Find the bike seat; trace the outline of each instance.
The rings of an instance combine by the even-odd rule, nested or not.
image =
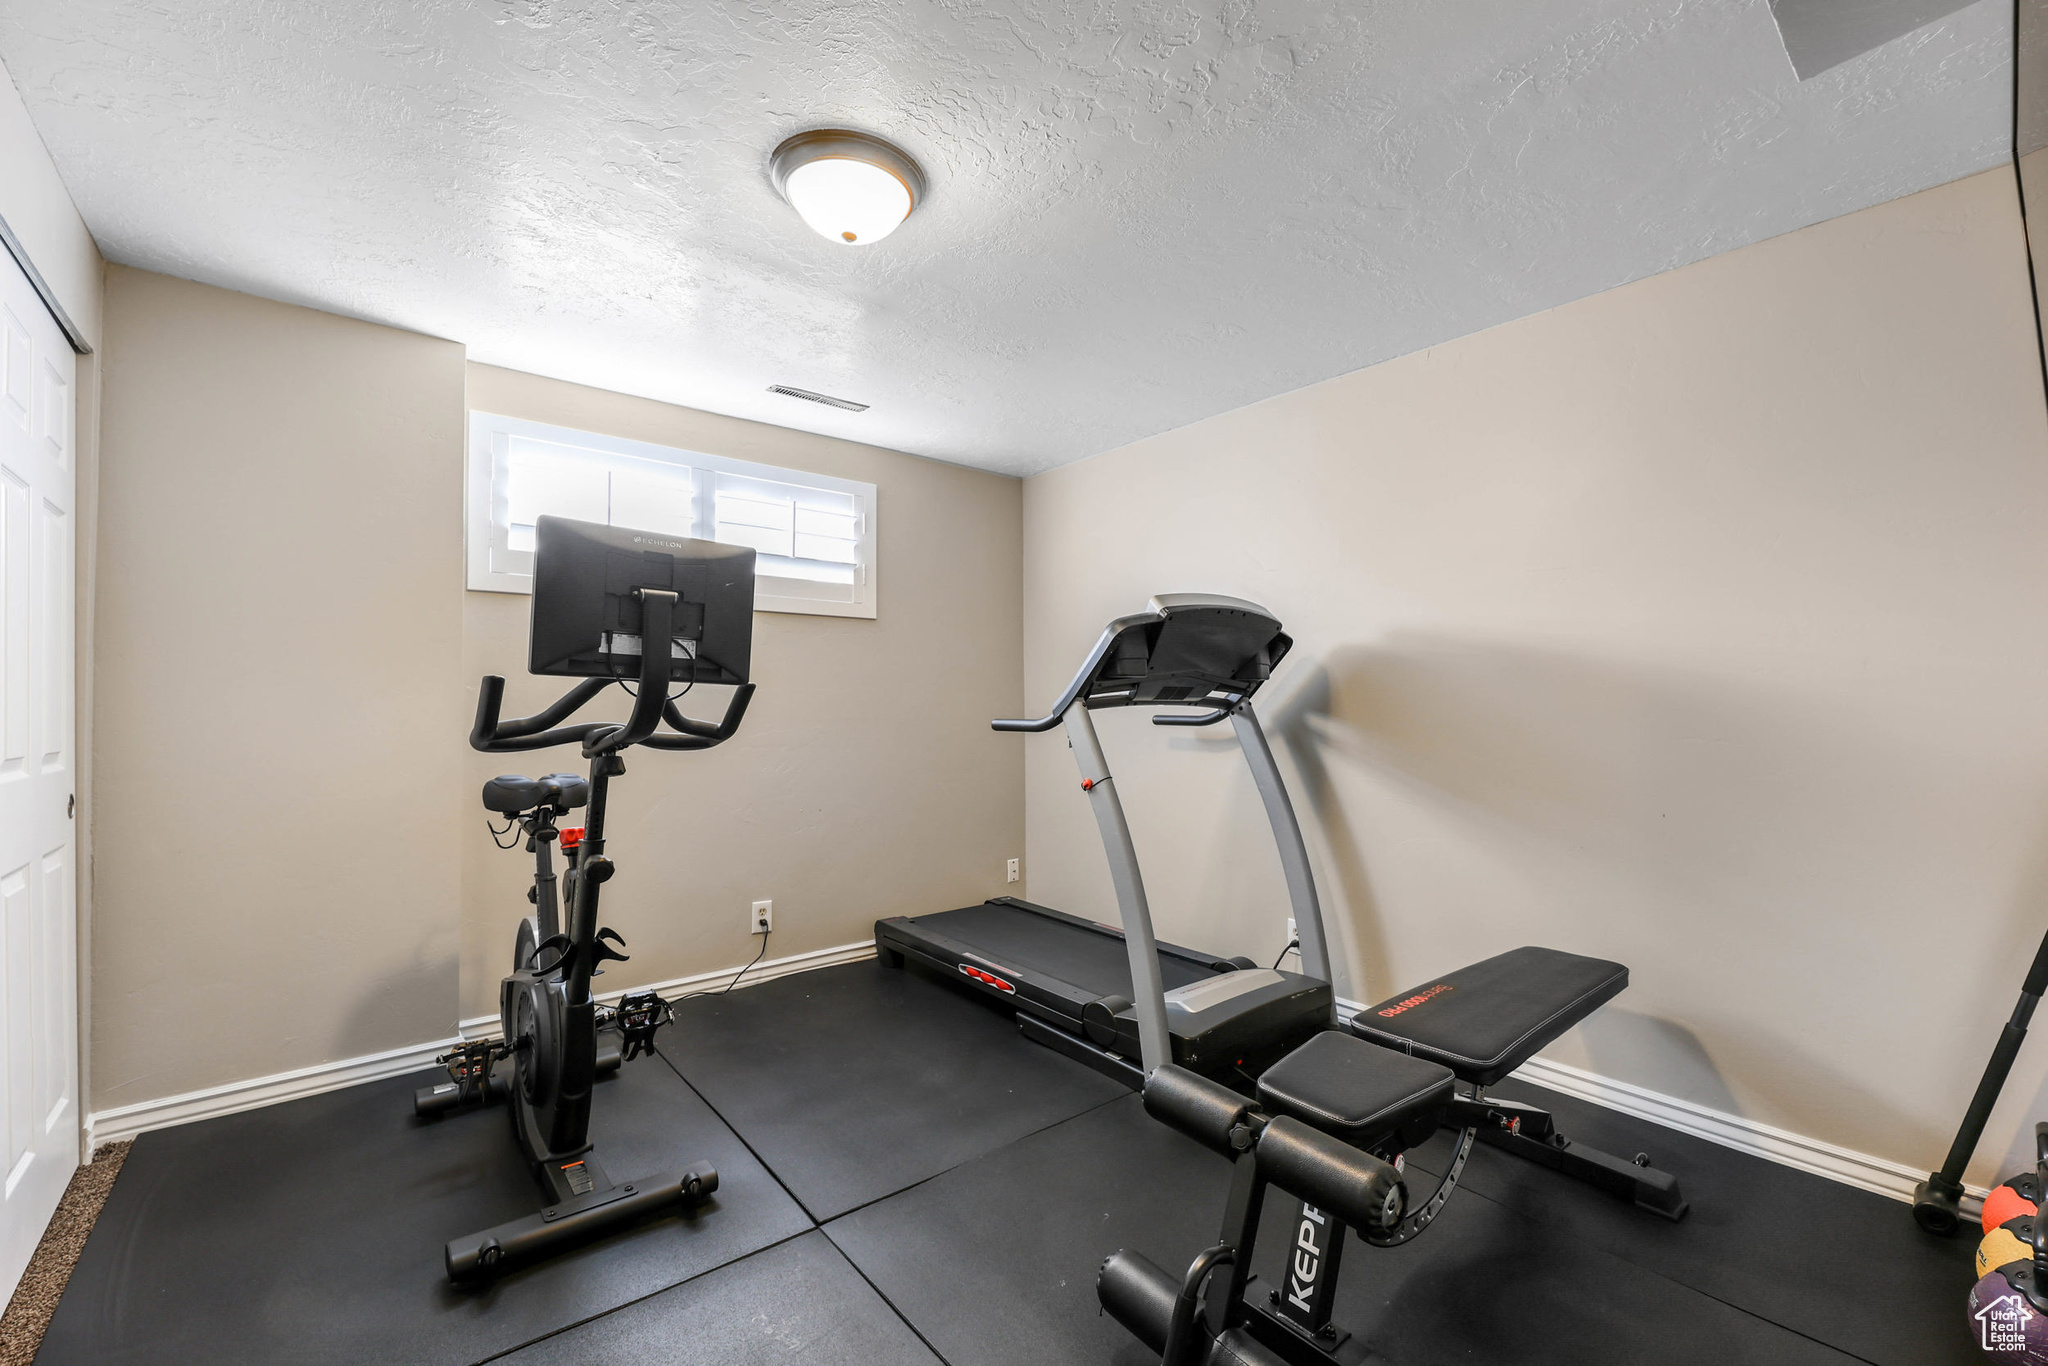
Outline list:
[[[588,780],[583,776],[567,773],[557,773],[544,776],[540,781],[544,787],[542,799],[555,808],[558,813],[585,806],[589,797]]]
[[[483,788],[483,802],[487,810],[498,813],[510,818],[542,806],[550,806],[558,813],[584,806],[588,799],[588,780],[576,774],[555,773],[537,779],[518,775],[501,775],[488,781]]]
[[[1316,1035],[1264,1071],[1257,1084],[1259,1104],[1272,1115],[1288,1115],[1357,1147],[1366,1148],[1418,1118],[1442,1108],[1454,1095],[1454,1075],[1447,1067],[1380,1048],[1332,1029]]]
[[[509,818],[529,810],[540,804],[540,781],[520,775],[501,775],[488,781],[483,788],[483,803],[487,810],[499,813]]]
[[[1358,1012],[1348,1024],[1353,1034],[1371,1043],[1451,1068],[1464,1083],[1483,1086],[1499,1080],[1626,987],[1629,973],[1625,965],[1529,945],[1474,964]]]

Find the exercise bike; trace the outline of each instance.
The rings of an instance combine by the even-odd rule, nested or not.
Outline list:
[[[558,840],[564,857],[572,858],[583,828],[559,826],[559,819],[588,802],[588,780],[576,774],[553,773],[537,779],[505,774],[488,781],[483,790],[483,806],[509,823],[506,831],[493,830],[493,838],[517,830],[535,861],[534,881],[525,894],[535,911],[518,923],[511,965],[514,974],[531,967],[539,943],[560,933],[558,881],[553,866],[553,852]],[[413,1108],[420,1117],[432,1117],[458,1108],[506,1100],[507,1081],[493,1066],[507,1054],[501,1040],[485,1039],[465,1042],[436,1060],[449,1070],[450,1081],[416,1089]],[[600,1079],[615,1074],[625,1058],[629,1043],[621,1037],[624,1019],[667,1024],[666,1003],[652,993],[636,993],[618,1008],[597,1007],[599,1038],[595,1075]],[[573,867],[568,882],[573,896]],[[642,1022],[641,1033],[652,1033]]]
[[[656,1031],[672,1020],[672,1008],[654,991],[631,992],[613,1009],[597,1004],[590,987],[604,962],[627,962],[621,935],[597,922],[601,888],[617,871],[603,850],[609,781],[626,771],[622,753],[631,747],[701,751],[736,733],[755,690],[745,677],[750,643],[754,551],[543,516],[537,534],[530,672],[586,675],[570,692],[533,717],[502,719],[503,677],[483,678],[470,744],[482,752],[514,752],[577,743],[589,764],[589,775],[503,776],[485,786],[485,805],[518,824],[535,859],[533,911],[516,932],[513,971],[501,982],[501,1038],[467,1042],[443,1057],[451,1081],[416,1093],[415,1110],[429,1115],[467,1103],[507,1102],[515,1137],[549,1202],[542,1211],[448,1242],[443,1254],[450,1281],[479,1280],[659,1212],[702,1202],[718,1189],[718,1174],[708,1162],[696,1162],[648,1178],[616,1183],[598,1162],[589,1134],[592,1084],[603,1071],[652,1051]],[[682,716],[668,690],[677,679],[737,684],[723,718],[715,724]],[[562,724],[616,682],[635,699],[627,721]],[[550,849],[559,841],[570,858],[558,903]],[[587,807],[586,823],[573,843],[557,822],[578,807]],[[614,1028],[620,1042],[601,1051],[599,1030]],[[496,1069],[509,1060],[509,1079]]]

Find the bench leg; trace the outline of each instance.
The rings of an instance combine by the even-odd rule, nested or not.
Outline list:
[[[1474,1125],[1483,1142],[1597,1187],[1667,1219],[1680,1220],[1690,1208],[1673,1175],[1650,1166],[1646,1154],[1631,1161],[1573,1141],[1556,1131],[1550,1112],[1528,1104],[1497,1098],[1458,1098],[1448,1123],[1453,1126]]]

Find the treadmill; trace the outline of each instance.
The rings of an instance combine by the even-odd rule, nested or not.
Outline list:
[[[993,721],[998,731],[1041,732],[1064,725],[1102,835],[1123,923],[1119,929],[1010,897],[934,914],[879,920],[874,931],[878,956],[891,967],[913,960],[1013,1007],[1024,1034],[1137,1089],[1151,1071],[1168,1062],[1220,1079],[1249,1078],[1337,1022],[1327,947],[1302,833],[1251,700],[1293,644],[1275,617],[1255,603],[1215,595],[1171,594],[1154,597],[1145,611],[1112,620],[1053,709],[1041,719]],[[1285,972],[1157,941],[1126,818],[1089,714],[1096,709],[1125,706],[1179,708],[1153,716],[1155,726],[1207,726],[1230,720],[1273,829],[1294,915],[1304,973]]]
[[[1337,1029],[1327,940],[1300,828],[1250,701],[1293,643],[1265,609],[1241,600],[1203,595],[1160,595],[1143,612],[1112,621],[1051,713],[1036,720],[994,721],[997,731],[1046,731],[1063,721],[1103,838],[1124,927],[1120,930],[1008,897],[928,916],[878,921],[877,955],[894,967],[914,959],[1012,1005],[1023,1033],[1138,1089],[1168,1061],[1242,1089],[1256,1083],[1262,1098],[1324,1129],[1362,1105],[1362,1122],[1382,1120],[1365,1073],[1301,1063],[1272,1068],[1315,1034]],[[1625,965],[1528,945],[1464,967],[1359,1010],[1343,1028],[1352,1038],[1447,1069],[1459,1088],[1437,1121],[1456,1137],[1435,1194],[1413,1202],[1399,1229],[1371,1236],[1383,1246],[1407,1240],[1432,1221],[1452,1191],[1476,1140],[1578,1179],[1668,1219],[1682,1219],[1689,1207],[1676,1179],[1639,1153],[1632,1159],[1588,1147],[1559,1132],[1546,1109],[1488,1092],[1536,1053],[1627,987]],[[1156,943],[1135,852],[1089,713],[1112,705],[1201,709],[1154,714],[1156,725],[1204,726],[1231,720],[1276,839],[1306,976]],[[1318,1332],[1328,1321],[1328,1293],[1319,1290],[1307,1327]],[[1305,1071],[1323,1079],[1291,1100],[1280,1094]],[[1347,1054],[1326,1040],[1308,1053],[1323,1059]]]

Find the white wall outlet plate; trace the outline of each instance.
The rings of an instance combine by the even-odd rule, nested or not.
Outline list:
[[[1020,880],[1020,859],[1010,857],[1007,861],[1006,874],[1006,882],[1015,883]]]
[[[750,914],[750,934],[766,934],[772,932],[772,900],[759,900],[752,903]]]

